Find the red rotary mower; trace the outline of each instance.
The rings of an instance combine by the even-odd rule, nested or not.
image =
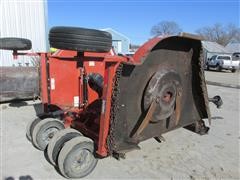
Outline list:
[[[138,144],[146,139],[153,138],[160,142],[162,138],[162,134],[180,127],[186,127],[200,134],[205,134],[209,130],[202,119],[206,118],[210,119],[209,102],[210,100],[220,107],[221,101],[219,95],[209,100],[204,77],[201,41],[196,36],[184,33],[178,36],[173,36],[162,38],[156,37],[143,44],[132,57],[121,55],[116,55],[112,47],[112,39],[111,34],[98,30],[70,27],[55,27],[50,30],[49,37],[50,46],[59,49],[54,53],[26,53],[17,51],[31,49],[31,40],[16,38],[1,38],[0,49],[13,50],[13,56],[21,55],[40,56],[41,98],[45,112],[28,124],[27,131],[27,136],[34,146],[41,150],[46,150],[50,162],[59,169],[62,175],[68,178],[77,178],[86,176],[95,168],[98,159],[112,155],[118,159],[124,157],[126,152],[139,148]]]

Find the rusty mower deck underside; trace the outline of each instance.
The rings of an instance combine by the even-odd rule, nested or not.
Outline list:
[[[179,37],[170,37],[161,41],[152,48],[150,53],[146,57],[141,65],[122,64],[119,68],[116,74],[115,88],[112,95],[111,124],[108,140],[108,145],[111,152],[124,152],[128,151],[132,148],[136,148],[139,142],[149,138],[161,136],[165,132],[194,123],[199,120],[210,117],[205,80],[202,68],[202,49],[200,41]],[[153,109],[150,106],[152,101],[157,101],[154,109],[149,118],[149,111]],[[167,102],[164,98],[168,97]]]

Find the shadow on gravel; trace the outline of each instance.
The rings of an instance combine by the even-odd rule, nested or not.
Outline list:
[[[44,151],[44,156],[47,161],[48,161],[48,163],[52,165],[51,161],[49,159],[47,151],[48,148],[48,144]]]
[[[50,165],[53,165],[49,159],[47,152],[48,146],[47,146],[44,151],[44,156],[46,160],[47,160]],[[62,176],[62,175],[59,169],[58,170],[58,166],[54,166],[54,168],[58,174]]]
[[[14,100],[16,101],[12,101],[9,105],[11,107],[19,107],[17,108],[21,107],[26,106],[29,104],[27,102],[19,100]]]
[[[15,179],[16,178],[9,176],[11,177],[7,177],[3,179],[6,180],[33,180],[33,178],[29,175],[25,175],[27,176],[20,176],[19,178]]]
[[[38,104],[33,104],[34,109],[37,116],[43,113],[43,108],[42,103],[36,103]]]
[[[59,166],[54,166],[54,168],[59,175],[63,177],[63,176],[60,171],[58,167]]]
[[[233,73],[229,70],[230,71],[226,70],[219,71],[211,69],[207,70],[205,68],[205,71],[213,72],[226,73]]]
[[[218,82],[206,81],[206,84],[211,85],[225,87],[229,88],[240,89],[240,85],[235,85],[220,83]]]
[[[219,116],[214,116],[210,118],[213,120],[221,119],[225,119],[223,117]]]

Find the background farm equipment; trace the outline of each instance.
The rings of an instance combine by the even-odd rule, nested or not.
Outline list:
[[[47,148],[47,152],[50,162],[57,167],[63,176],[70,178],[76,178],[88,175],[95,167],[99,158],[110,156],[118,158],[124,157],[126,152],[139,148],[138,144],[146,139],[154,138],[160,142],[162,134],[180,127],[192,126],[202,131],[194,131],[202,134],[207,133],[208,129],[202,119],[206,118],[210,119],[210,113],[208,105],[209,101],[204,77],[201,41],[194,36],[187,34],[162,38],[156,37],[143,44],[133,56],[116,55],[111,48],[111,35],[107,32],[83,28],[63,27],[55,27],[50,30],[49,41],[52,47],[60,49],[54,53],[40,53],[30,54],[17,52],[18,48],[2,41],[1,49],[13,50],[13,56],[24,55],[40,56],[41,92],[41,99],[45,112],[28,124],[27,131],[27,136],[38,149],[43,150]],[[20,43],[27,46],[28,43],[16,40]]]
[[[0,67],[0,85],[1,83],[0,90],[0,103],[13,100],[32,99],[34,99],[39,96],[39,80],[38,67]]]

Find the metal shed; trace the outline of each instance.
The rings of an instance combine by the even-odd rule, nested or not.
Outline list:
[[[1,20],[0,21],[0,37],[17,37],[30,39],[32,42],[32,51],[45,51],[48,49],[47,42],[47,1],[43,0],[33,1],[1,0],[0,7]],[[35,60],[31,58],[27,57],[20,57],[16,60],[14,60],[10,51],[6,51],[0,50],[0,66],[24,66],[33,65]]]
[[[122,34],[121,33],[116,31],[111,28],[105,28],[107,29],[102,29],[100,30],[106,31],[112,34],[113,46],[116,53],[120,53],[125,54],[129,52],[130,43],[130,39],[126,36]]]

